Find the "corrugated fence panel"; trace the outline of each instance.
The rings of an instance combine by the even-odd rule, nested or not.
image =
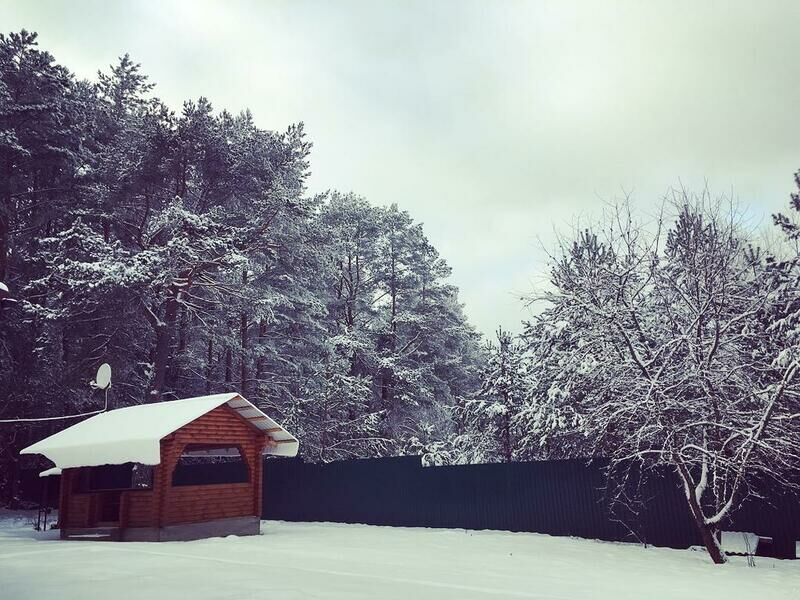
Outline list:
[[[621,541],[641,541],[653,545],[683,548],[701,543],[686,507],[682,490],[671,471],[648,475],[641,488],[641,504],[636,514],[626,514],[624,525],[609,513],[605,489],[604,465],[573,460],[434,467],[422,467],[419,456],[343,461],[321,465],[304,463],[301,459],[266,459],[265,465],[263,518],[293,521],[327,521],[384,525],[523,531]],[[796,498],[774,495],[768,501],[749,499],[724,528],[731,530],[752,531],[761,535],[800,539],[800,516]]]

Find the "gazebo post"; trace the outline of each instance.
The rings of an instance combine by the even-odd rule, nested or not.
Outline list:
[[[59,500],[59,509],[58,522],[60,533],[60,539],[66,539],[66,527],[68,516],[68,492],[71,486],[72,474],[72,469],[63,469],[61,475]]]

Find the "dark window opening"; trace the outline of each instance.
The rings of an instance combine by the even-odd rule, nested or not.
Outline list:
[[[99,509],[99,522],[118,522],[119,520],[121,497],[121,491],[110,491],[100,495],[102,499]]]
[[[232,483],[247,483],[251,479],[248,467],[239,448],[235,446],[194,444],[189,444],[185,448],[173,472],[172,481],[172,486],[205,485]]]
[[[117,465],[106,465],[82,468],[76,481],[76,491],[82,493],[99,491],[112,490],[153,489],[153,466],[136,463],[125,463]]]

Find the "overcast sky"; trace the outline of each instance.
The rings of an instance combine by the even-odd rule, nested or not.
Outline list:
[[[425,225],[426,233],[452,267],[471,322],[489,334],[500,324],[515,331],[526,312],[518,298],[541,283],[546,267],[540,245],[552,246],[554,229],[569,229],[577,218],[588,219],[606,202],[630,191],[643,210],[656,205],[671,186],[701,187],[706,179],[713,192],[736,195],[755,225],[769,223],[769,214],[786,207],[794,173],[800,165],[800,2],[649,2],[379,1],[83,1],[0,0],[0,29],[7,31],[25,28],[39,32],[41,45],[79,76],[90,78],[128,51],[157,85],[156,93],[176,110],[185,99],[206,95],[216,107],[236,111],[249,107],[261,127],[278,130],[302,120],[314,145],[310,191],[355,191],[376,204],[396,203]]]

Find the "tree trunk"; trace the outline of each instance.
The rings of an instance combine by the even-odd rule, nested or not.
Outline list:
[[[726,560],[716,536],[716,532],[705,523],[701,512],[699,515],[691,504],[695,503],[690,498],[689,503],[693,518],[700,534],[704,545],[710,557],[715,564],[724,564]]]
[[[246,311],[242,310],[240,317],[240,388],[239,393],[246,397],[248,392],[247,388],[248,376],[247,350],[248,344],[249,319]],[[247,285],[248,281],[247,273],[247,269],[245,268],[242,275],[242,283],[243,287]]]
[[[321,400],[322,400],[322,404],[320,428],[320,438],[319,459],[321,463],[325,463],[327,457],[328,435],[328,418],[329,420],[328,408],[329,396],[331,392],[330,388],[331,372],[326,368],[325,379],[325,383]]]
[[[241,312],[240,335],[240,392],[243,396],[247,396],[248,369],[247,356],[248,334],[248,318],[246,312]]]
[[[185,305],[181,307],[180,315],[180,321],[178,335],[178,353],[182,353],[186,351],[187,343],[187,332],[189,320],[188,317],[188,312]]]
[[[256,362],[256,380],[260,381],[263,377],[265,362],[263,355],[259,355]],[[265,320],[261,319],[259,323],[259,331],[258,335],[259,339],[259,347],[260,349],[262,344],[263,344],[267,334],[267,324]]]
[[[392,249],[392,255],[390,263],[391,267],[389,284],[390,292],[390,330],[388,340],[388,348],[392,356],[394,356],[397,348],[397,325],[396,321],[397,311],[397,298],[396,263],[394,255],[394,249]],[[394,369],[384,368],[381,371],[381,393],[382,409],[391,411],[394,407]]]
[[[231,347],[227,345],[226,349],[225,360],[225,383],[232,383],[233,360]]]
[[[11,223],[12,205],[12,197],[11,180],[12,172],[11,159],[6,156],[4,168],[4,175],[0,180],[0,282],[2,282],[8,277],[9,232]]]
[[[167,372],[171,356],[172,332],[178,315],[178,304],[176,296],[172,294],[166,301],[164,320],[155,322],[154,327],[156,334],[156,343],[153,359],[154,367],[154,377],[148,397],[148,402],[154,403],[161,401],[165,385]]]
[[[6,207],[4,206],[0,206],[0,282],[3,282],[7,275],[8,270],[7,261],[9,248],[8,241],[9,220],[5,213]]]
[[[511,462],[512,455],[510,433],[510,420],[511,408],[510,395],[505,388],[502,394],[504,406],[506,410],[502,422],[502,451],[505,462]],[[504,388],[507,386],[507,373],[506,362],[509,351],[509,345],[507,342],[507,337],[503,336],[502,328],[499,328],[497,334],[499,342],[500,360],[500,372]]]
[[[206,394],[211,394],[211,388],[213,368],[213,339],[209,336],[207,347],[207,358],[206,375],[206,379],[205,390]]]
[[[510,411],[503,415],[502,436],[502,451],[505,462],[510,463],[512,460],[512,448],[510,430]]]
[[[702,509],[695,496],[692,481],[687,470],[685,465],[678,459],[676,462],[678,472],[683,484],[687,503],[698,531],[710,557],[715,564],[724,564],[726,559],[715,536],[715,532],[710,526],[705,523],[705,518]]]

